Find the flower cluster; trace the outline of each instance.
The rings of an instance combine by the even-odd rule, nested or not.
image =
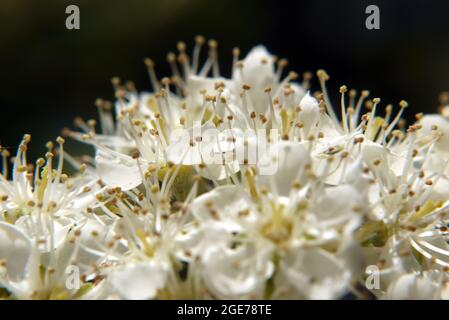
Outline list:
[[[198,36],[190,57],[184,43],[178,43],[178,53],[169,53],[167,59],[172,70],[171,78],[157,78],[153,60],[145,59],[153,91],[138,93],[133,83],[114,78],[115,102],[96,100],[100,121],[76,119],[76,129],[63,129],[63,137],[47,144],[48,153],[34,164],[27,161],[27,150],[31,137],[25,134],[14,158],[6,148],[1,148],[4,169],[0,177],[0,297],[10,299],[339,299],[351,294],[357,298],[420,299],[449,297],[448,201],[449,197],[449,107],[441,108],[441,114],[416,114],[416,123],[407,126],[402,114],[408,103],[383,106],[379,98],[369,98],[369,92],[340,87],[340,107],[334,110],[326,88],[329,77],[323,69],[316,73],[321,90],[311,93],[311,73],[305,73],[300,81],[296,72],[286,73],[287,60],[274,57],[262,46],[255,47],[242,59],[238,49],[233,50],[233,67],[230,79],[220,75],[217,43],[210,39],[206,62],[200,64],[205,38]],[[63,146],[68,138],[90,145],[94,154],[79,157],[67,153]],[[64,162],[77,173],[69,177],[63,170]]]

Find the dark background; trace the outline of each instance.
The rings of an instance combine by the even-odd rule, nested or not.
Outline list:
[[[155,60],[159,77],[167,75],[166,52],[176,49],[177,40],[184,40],[191,50],[194,35],[199,34],[218,40],[222,72],[230,69],[232,47],[239,46],[244,54],[253,46],[262,43],[274,54],[288,58],[291,68],[299,73],[325,68],[331,77],[330,89],[334,99],[338,99],[338,87],[343,84],[358,89],[368,89],[385,103],[397,103],[403,98],[410,102],[409,117],[418,111],[434,112],[438,103],[438,93],[449,89],[449,1],[408,1],[398,0],[356,1],[342,0],[338,1],[192,0],[127,1],[1,0],[0,5],[0,144],[14,149],[25,132],[33,135],[32,158],[45,151],[45,142],[56,137],[63,127],[71,126],[74,116],[96,117],[96,108],[93,103],[97,97],[112,99],[113,93],[109,78],[113,76],[134,80],[139,90],[150,89],[147,73],[141,60],[148,55]],[[365,9],[370,3],[380,6],[381,29],[372,31],[365,29]],[[65,7],[70,4],[78,5],[81,12],[81,30],[67,30],[65,26]]]

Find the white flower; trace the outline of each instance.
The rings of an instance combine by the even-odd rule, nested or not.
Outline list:
[[[292,251],[288,253],[288,256],[283,259],[280,265],[280,278],[278,281],[279,291],[282,291],[283,287],[293,287],[298,293],[300,298],[309,299],[337,299],[343,296],[347,291],[347,286],[351,276],[349,270],[345,268],[344,264],[333,255],[321,249],[303,249],[298,252]]]
[[[441,287],[434,274],[425,273],[421,275],[414,273],[408,273],[399,276],[395,281],[391,283],[385,296],[384,299],[403,300],[431,300],[440,298]]]
[[[96,200],[92,189],[97,188],[96,181],[86,181],[82,176],[75,179],[69,179],[67,175],[63,172],[64,153],[63,149],[64,139],[59,137],[57,140],[60,147],[58,152],[60,156],[57,165],[53,164],[54,155],[52,151],[53,146],[51,142],[48,145],[50,150],[46,155],[46,160],[40,157],[37,161],[34,173],[32,169],[34,167],[28,162],[26,152],[31,138],[29,135],[25,135],[14,160],[14,164],[12,174],[12,179],[8,181],[8,171],[7,160],[9,156],[9,152],[3,152],[4,164],[3,174],[0,174],[0,209],[2,212],[2,220],[14,222],[22,216],[44,214],[49,214],[57,216],[71,216],[75,215],[89,206]],[[84,165],[79,169],[84,173],[86,169]]]
[[[54,250],[49,252],[45,252],[39,249],[38,243],[38,239],[30,237],[18,228],[10,224],[4,222],[0,222],[0,286],[6,288],[7,292],[14,298],[21,299],[58,299],[81,298],[93,287],[89,284],[85,284],[79,279],[74,278],[73,281],[80,283],[80,287],[71,287],[67,286],[68,268],[76,259],[77,249],[76,239],[74,235],[70,236],[66,235],[65,240],[59,247]],[[79,273],[79,277],[87,274],[83,273]]]
[[[264,298],[266,284],[267,280],[271,277],[274,271],[273,263],[269,259],[270,252],[267,247],[265,253],[261,251],[244,244],[235,248],[214,247],[206,252],[208,253],[202,256],[201,265],[196,272],[200,272],[207,288],[213,297],[221,299],[239,299],[243,298],[250,299],[260,299]]]
[[[278,153],[279,170],[275,175],[253,177],[251,170],[245,173],[248,185],[248,192],[237,187],[217,187],[212,191],[195,199],[189,207],[199,225],[187,231],[192,235],[183,237],[187,239],[196,238],[195,242],[189,242],[202,249],[193,251],[201,257],[201,263],[206,271],[202,273],[206,285],[216,296],[224,298],[240,297],[244,293],[260,297],[269,275],[257,269],[261,267],[265,270],[277,259],[282,272],[284,290],[274,291],[273,295],[283,295],[292,281],[313,278],[318,265],[324,263],[317,258],[317,265],[308,267],[304,265],[306,258],[293,264],[286,262],[297,259],[314,247],[320,252],[318,256],[329,259],[325,264],[330,265],[330,261],[335,261],[337,276],[331,275],[309,290],[310,295],[303,292],[291,293],[291,297],[336,298],[344,293],[351,277],[350,271],[339,257],[339,251],[347,256],[346,247],[346,240],[358,225],[357,211],[361,210],[362,198],[352,186],[325,187],[312,178],[307,182],[310,171],[310,158],[306,143],[280,143],[278,147],[288,149]],[[321,247],[333,248],[338,254],[323,251]],[[239,262],[227,267],[226,263],[231,263],[236,254]],[[219,235],[217,225],[223,225],[221,232],[229,235]],[[343,237],[337,232],[337,228],[343,228]],[[233,283],[230,276],[240,280]],[[297,181],[302,181],[306,184],[302,187]],[[216,269],[223,265],[223,271]],[[209,229],[218,231],[209,233]],[[267,186],[264,181],[269,181]],[[233,243],[237,248],[232,248]]]
[[[316,73],[322,90],[312,95],[309,91],[311,74],[305,73],[301,84],[294,81],[299,77],[293,71],[282,77],[287,60],[274,58],[263,46],[256,46],[242,59],[237,48],[233,50],[232,77],[221,76],[216,41],[210,40],[207,60],[200,66],[200,54],[206,39],[198,36],[190,57],[183,42],[178,43],[178,53],[169,53],[167,57],[173,75],[158,80],[152,59],[145,59],[152,87],[151,92],[138,92],[132,83],[113,78],[116,101],[110,102],[98,99],[99,131],[95,120],[74,120],[80,131],[63,130],[66,135],[92,145],[95,156],[82,156],[83,163],[64,151],[64,138],[57,137],[58,149],[49,143],[45,159],[39,159],[34,167],[26,158],[30,135],[25,135],[9,172],[10,151],[0,146],[3,170],[0,176],[0,289],[2,297],[25,299],[339,299],[350,291],[359,298],[364,296],[359,290],[366,280],[365,267],[375,265],[379,269],[380,287],[370,290],[378,299],[448,299],[447,272],[449,268],[449,122],[446,107],[441,114],[416,115],[417,122],[406,128],[401,117],[408,104],[402,100],[396,113],[390,104],[383,111],[380,98],[368,99],[369,91],[357,92],[341,85],[339,107],[334,109],[326,87],[329,77],[323,69]],[[77,267],[81,287],[67,286],[67,267]],[[70,179],[63,171],[65,159],[78,173]]]
[[[120,270],[116,270],[108,275],[111,283],[115,290],[122,298],[132,300],[144,300],[153,299],[156,295],[158,290],[164,287],[167,275],[167,273],[163,267],[151,261],[135,264],[131,263],[126,265]]]

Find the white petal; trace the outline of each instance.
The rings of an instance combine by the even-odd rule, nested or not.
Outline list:
[[[311,299],[336,299],[343,295],[347,287],[349,279],[349,272],[344,269],[342,263],[333,255],[321,249],[311,249],[305,251],[302,256],[294,252],[290,254],[293,261],[285,261],[283,267],[288,279],[290,280],[290,284],[295,287],[302,296]]]
[[[305,165],[311,163],[311,158],[308,149],[308,142],[303,142],[281,141],[277,144],[272,146],[268,151],[261,159],[258,165],[260,173],[258,183],[269,188],[272,186],[271,181],[273,179],[278,193],[282,196],[288,196],[290,192],[292,183],[293,181],[297,180],[301,181],[305,176]]]
[[[0,259],[6,261],[7,265],[7,274],[12,281],[17,281],[24,278],[28,261],[32,251],[32,244],[28,236],[16,227],[12,225],[2,222],[0,222]]]
[[[198,165],[204,162],[208,163],[212,157],[213,153],[213,148],[216,144],[219,131],[208,122],[201,126],[197,124],[187,130],[184,129],[174,130],[170,133],[169,144],[166,151],[168,160],[176,164],[193,165]],[[196,137],[202,137],[203,141],[196,141]]]
[[[31,238],[38,238],[48,240],[44,243],[36,245],[40,252],[45,253],[49,252],[52,250],[50,242],[51,233],[47,227],[34,227],[43,221],[38,222],[39,218],[35,216],[26,215],[21,217],[17,220],[15,225],[22,230],[25,234]],[[62,245],[66,238],[69,231],[73,226],[73,221],[69,219],[59,218],[61,219],[49,221],[53,226],[54,248],[57,248]]]
[[[97,172],[101,180],[109,187],[119,187],[125,191],[130,190],[138,186],[142,183],[142,177],[136,162],[131,157],[125,156],[118,157],[110,156],[101,151],[98,151],[95,159],[96,163]]]
[[[290,88],[294,90],[294,100],[296,104],[299,104],[301,100],[307,93],[303,87],[298,83],[292,82],[290,86]]]
[[[449,179],[443,176],[436,182],[437,183],[433,186],[432,191],[430,197],[431,199],[445,201],[449,198]]]
[[[266,281],[272,274],[274,269],[272,263],[267,259],[270,255],[265,255],[261,252],[254,252],[246,247],[234,250],[217,248],[216,252],[210,252],[210,257],[205,257],[203,278],[208,289],[215,296],[220,299],[236,299],[243,298],[262,299]]]
[[[419,135],[423,137],[432,137],[432,127],[437,126],[442,135],[435,145],[438,150],[447,153],[449,152],[449,120],[441,115],[435,114],[430,114],[422,117],[419,122],[422,126],[421,130],[419,131]]]
[[[113,286],[124,299],[131,300],[146,300],[155,298],[158,290],[164,287],[166,281],[167,273],[164,268],[154,262],[150,261],[150,262],[135,264],[129,264],[120,270],[114,271],[109,274],[109,278]]]
[[[127,150],[127,151],[131,150],[134,146],[134,142],[127,139],[121,136],[104,135],[100,134],[96,134],[95,136],[95,140],[100,144],[106,147],[110,148],[114,150]]]
[[[449,176],[449,166],[446,165],[447,158],[446,157],[442,157],[440,153],[436,152],[437,153],[428,154],[426,157],[426,162],[425,160],[423,164],[423,168],[425,171],[436,172],[444,172],[445,176]],[[422,160],[419,162],[422,163]]]
[[[172,144],[167,147],[167,159],[175,164],[192,165],[197,165],[202,163],[202,156],[199,148],[197,144],[193,146],[188,143],[180,143]]]
[[[361,197],[358,191],[350,185],[341,185],[339,186],[326,188],[318,201],[317,205],[314,209],[315,214],[319,217],[320,221],[338,220],[343,217],[343,218],[353,214],[355,207],[361,206]]]
[[[231,86],[230,81],[224,78],[211,78],[196,76],[190,76],[186,84],[186,90],[188,95],[187,98],[192,107],[197,107],[203,105],[203,96],[200,92],[205,89],[208,95],[214,95],[216,92],[215,88],[215,84],[219,82],[223,82],[226,88]]]
[[[364,162],[376,175],[381,180],[383,184],[390,188],[396,185],[397,178],[402,172],[403,168],[405,164],[404,159],[391,153],[388,149],[383,146],[365,139],[362,145],[362,158]],[[380,161],[380,163],[376,165],[376,161]]]
[[[273,57],[267,50],[264,46],[259,45],[251,49],[251,50],[243,60],[243,69],[244,77],[243,81],[247,82],[258,87],[262,87],[266,84],[270,84],[274,80],[275,76],[274,69]],[[239,77],[240,73],[236,71],[236,76]]]
[[[243,61],[243,68],[242,72],[236,71],[233,76],[235,83],[236,90],[241,90],[241,85],[245,84],[249,84],[252,88],[249,92],[251,103],[257,113],[265,113],[269,105],[267,97],[263,90],[265,87],[273,87],[276,82],[276,76],[274,70],[273,56],[262,46],[257,46],[250,51]]]
[[[214,219],[210,213],[210,209],[216,210],[220,216],[220,219],[228,220],[230,224],[233,220],[239,219],[239,212],[246,210],[255,211],[252,207],[252,202],[244,191],[234,186],[222,186],[216,188],[213,190],[200,196],[193,201],[190,206],[192,212],[195,217],[201,221],[209,221]],[[249,214],[246,219],[254,219],[255,215]]]
[[[438,284],[434,282],[429,278],[420,276],[411,273],[409,274],[405,274],[401,276],[391,283],[389,287],[385,297],[386,299],[403,300],[424,300],[435,299],[439,288]]]
[[[205,168],[198,168],[197,170],[199,175],[207,179],[211,180],[220,181],[225,179],[231,175],[236,173],[240,170],[240,166],[236,160],[235,160],[231,162],[226,164],[227,165],[215,164],[207,165],[207,167]]]
[[[301,110],[307,112],[312,112],[314,113],[319,112],[319,104],[317,100],[313,97],[311,96],[309,92],[307,92],[307,94],[301,99],[300,104]]]
[[[363,172],[363,162],[359,159],[349,164],[344,178],[344,182],[353,185],[357,189],[360,194],[365,194],[369,188],[370,184],[370,176]]]

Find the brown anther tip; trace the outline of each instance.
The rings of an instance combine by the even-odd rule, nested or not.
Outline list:
[[[326,72],[325,70],[321,69],[320,68],[317,72],[317,76],[320,81],[325,81],[329,80],[329,76]]]
[[[6,158],[10,156],[10,152],[6,149],[4,149],[1,151],[2,157],[5,157]]]
[[[283,68],[287,66],[288,64],[288,60],[284,58],[279,60],[278,61],[277,63],[279,68]]]
[[[346,85],[342,85],[339,89],[340,94],[341,93],[344,93],[348,91],[346,90],[348,90]]]
[[[419,121],[420,120],[423,118],[424,114],[422,112],[420,113],[415,114],[415,119]]]
[[[46,144],[46,148],[51,150],[51,148],[52,150],[54,146],[52,141],[48,141]]]
[[[186,50],[186,46],[185,42],[181,41],[180,40],[177,44],[177,48],[180,52],[184,52]]]
[[[302,76],[303,76],[303,79],[307,81],[312,79],[313,77],[313,73],[309,71],[305,71],[307,72],[304,72]]]
[[[70,134],[72,131],[68,128],[64,128],[61,130],[61,134],[63,137],[67,137],[71,135]]]
[[[365,98],[369,96],[370,92],[368,90],[364,90],[361,92],[361,96]]]
[[[195,35],[195,40],[196,44],[201,45],[203,45],[205,42],[205,38],[201,35],[197,35],[196,37]]]
[[[79,168],[79,170],[82,174],[83,173],[86,171],[87,167],[87,165],[85,164],[81,164]]]
[[[154,68],[155,64],[153,60],[149,58],[145,58],[144,60],[144,64],[149,68]]]
[[[111,79],[111,83],[116,86],[120,85],[120,78],[115,76],[116,77],[112,77]]]
[[[216,40],[212,39],[211,38],[208,42],[208,46],[212,49],[216,49],[218,46],[218,42]]]
[[[169,52],[167,55],[167,61],[170,62],[175,62],[176,60],[176,56],[173,52]]]
[[[289,78],[292,80],[296,80],[298,78],[298,74],[296,72],[292,71],[290,71],[289,74]]]
[[[57,143],[62,145],[63,144],[65,143],[65,139],[60,136],[59,135],[56,139]]]
[[[132,81],[128,80],[127,82],[126,80],[125,86],[128,91],[136,91],[135,83]]]
[[[405,108],[409,105],[408,104],[405,100],[401,100],[399,103],[399,105],[401,108]]]
[[[165,77],[161,79],[161,83],[164,85],[170,85],[171,83],[171,79],[167,77]]]
[[[126,95],[126,91],[123,89],[117,89],[115,92],[115,97],[119,99],[122,98],[124,98]]]
[[[138,159],[140,156],[140,154],[138,150],[134,150],[132,153],[132,155],[131,155],[133,159]]]
[[[104,100],[100,98],[97,98],[94,103],[96,107],[100,108],[103,107],[104,103]]]

